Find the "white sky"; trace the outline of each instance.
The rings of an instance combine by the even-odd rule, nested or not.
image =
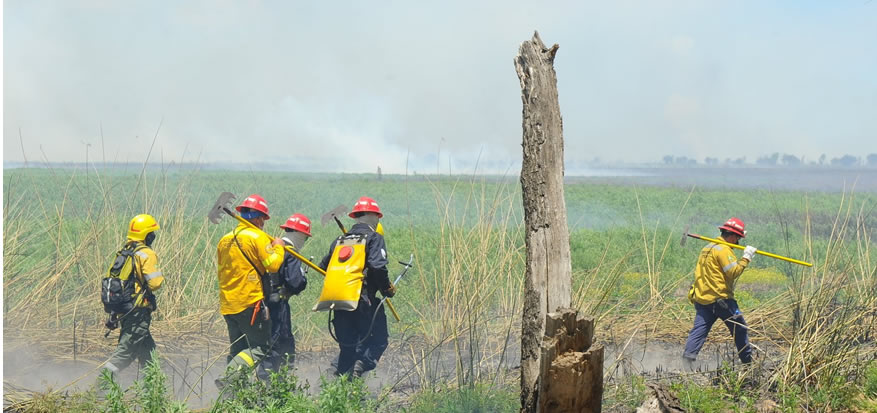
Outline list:
[[[434,173],[437,162],[446,172],[450,155],[454,168],[470,168],[481,152],[481,166],[501,170],[521,158],[520,89],[512,61],[520,44],[537,28],[546,44],[560,43],[556,65],[568,160],[659,161],[663,155],[749,159],[774,152],[791,153],[812,160],[825,153],[829,158],[849,153],[860,157],[877,151],[877,1],[571,1],[567,2],[473,1],[414,2],[410,1],[82,1],[6,0],[3,13],[4,161],[22,161],[19,128],[29,160],[84,162],[87,149],[92,161],[142,162],[161,121],[152,161],[267,162],[308,170],[373,171],[378,164],[387,172],[403,172],[408,155],[410,168]]]

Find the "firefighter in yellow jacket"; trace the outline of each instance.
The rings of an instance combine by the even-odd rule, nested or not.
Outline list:
[[[693,327],[688,337],[683,355],[683,361],[690,365],[694,362],[705,342],[712,325],[719,319],[725,323],[734,339],[740,360],[745,364],[750,363],[752,359],[748,336],[748,328],[733,294],[735,282],[752,260],[757,250],[754,246],[746,246],[741,260],[737,259],[731,247],[723,244],[710,243],[701,250],[695,272],[695,281],[689,292],[689,300],[695,305],[696,315]],[[740,239],[745,237],[744,222],[737,218],[732,218],[719,227],[722,239],[729,243],[738,244]]]
[[[265,305],[262,282],[265,274],[279,270],[284,258],[283,239],[277,239],[272,242],[263,232],[256,231],[241,223],[234,230],[222,237],[217,247],[218,265],[218,277],[220,300],[220,311],[226,322],[231,346],[227,361],[230,368],[253,367],[269,353],[269,340],[271,331],[268,310]],[[260,195],[254,194],[245,199],[236,209],[244,219],[261,229],[269,218],[267,202]],[[223,381],[217,381],[218,385],[223,386]]]
[[[140,367],[144,367],[150,357],[150,353],[156,346],[150,331],[151,313],[157,308],[153,292],[161,288],[164,278],[158,267],[157,256],[151,247],[156,237],[156,231],[160,228],[153,216],[146,214],[139,214],[130,221],[125,245],[118,255],[123,257],[120,263],[124,263],[125,259],[123,252],[128,252],[133,265],[130,274],[123,274],[119,285],[125,293],[119,300],[111,303],[105,300],[105,308],[112,314],[107,326],[112,329],[121,323],[121,330],[117,348],[104,367],[115,374],[130,365],[136,358],[139,362]]]

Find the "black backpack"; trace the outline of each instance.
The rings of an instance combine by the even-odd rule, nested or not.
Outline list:
[[[133,255],[140,250],[146,248],[142,243],[132,242],[127,244],[118,252],[112,265],[109,269],[106,277],[102,279],[101,290],[101,298],[105,312],[124,314],[132,310],[134,306],[135,282],[140,284],[140,289],[143,294],[147,294],[148,290],[142,283],[137,275],[137,265]]]

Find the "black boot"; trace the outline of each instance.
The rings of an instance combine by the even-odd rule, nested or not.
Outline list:
[[[352,368],[352,377],[362,377],[362,376],[365,372],[365,367],[364,363],[360,360],[356,360]]]

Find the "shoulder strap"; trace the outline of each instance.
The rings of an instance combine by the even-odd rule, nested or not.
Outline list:
[[[247,261],[261,278],[263,275],[259,270],[258,268],[243,250],[238,240],[237,239],[237,235],[239,231],[237,232],[233,232],[233,239],[235,243],[241,252],[244,257]]]
[[[141,289],[141,291],[147,291],[151,292],[148,287],[148,284],[143,282],[141,279],[142,275],[142,269],[138,271],[137,261],[135,256],[137,252],[143,249],[147,248],[147,246],[141,243],[135,242],[135,247],[131,252],[132,256],[132,260],[133,270],[135,274],[134,278],[135,282],[137,282]],[[128,247],[126,244],[126,248]]]

